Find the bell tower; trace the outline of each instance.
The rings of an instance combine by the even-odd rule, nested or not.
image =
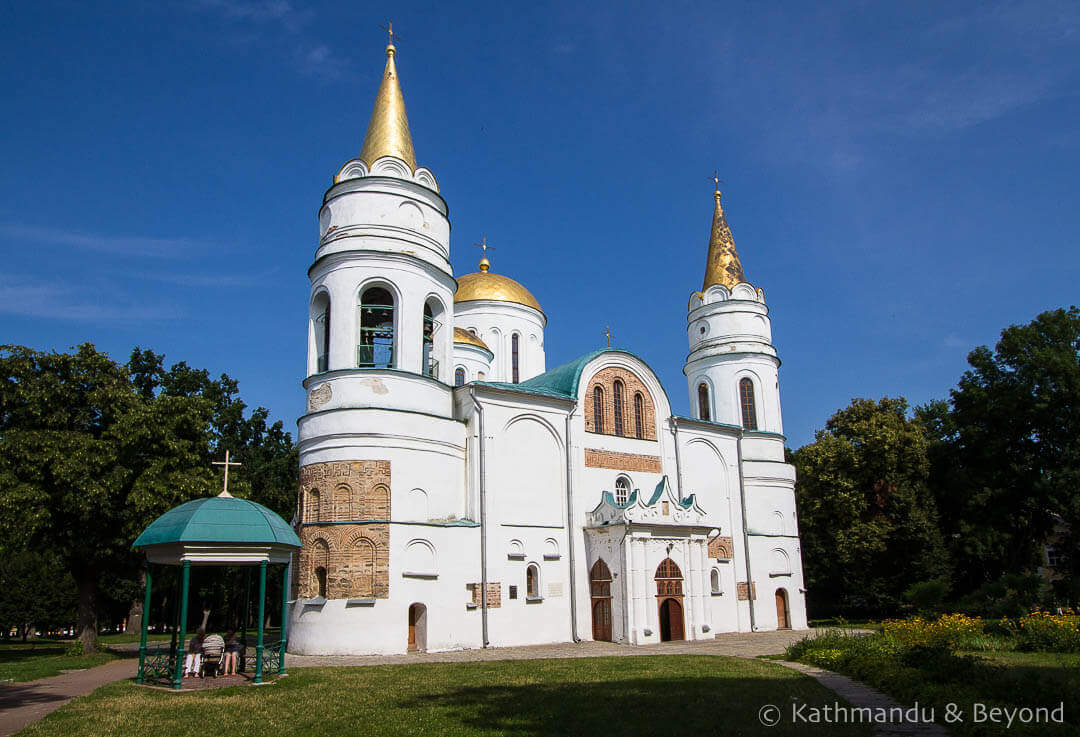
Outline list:
[[[377,371],[383,387],[401,373],[433,378],[447,384],[452,382],[452,322],[454,283],[450,262],[448,209],[432,171],[417,165],[396,64],[396,49],[391,39],[386,48],[385,68],[360,153],[338,171],[318,213],[319,242],[309,274],[311,289],[307,376],[351,370]],[[382,395],[384,406],[395,406],[394,391]]]
[[[771,341],[771,325],[763,291],[747,281],[721,202],[722,196],[716,179],[715,205],[702,290],[691,294],[688,313],[688,335],[690,351],[684,368],[690,395],[691,415],[698,419],[740,426],[746,430],[783,433],[778,384],[779,359]]]

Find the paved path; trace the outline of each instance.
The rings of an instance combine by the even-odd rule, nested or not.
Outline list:
[[[532,646],[462,650],[446,652],[377,656],[287,655],[286,668],[333,666],[359,666],[451,662],[459,662],[619,656],[691,654],[753,657],[782,654],[788,645],[801,639],[813,631],[802,631],[721,634],[716,639],[690,642],[685,641],[633,646],[601,642],[562,643]]]
[[[0,684],[0,737],[12,734],[43,717],[77,697],[91,692],[100,686],[137,676],[138,664],[137,659],[124,658],[85,670],[66,673],[56,676],[23,683]]]
[[[897,708],[908,709],[913,705],[902,705],[890,697],[866,685],[842,675],[805,664],[783,661],[774,661],[779,665],[801,672],[815,679],[855,707],[876,709],[880,708],[889,709]],[[948,737],[948,731],[939,724],[915,722],[874,723],[874,734],[880,737]]]

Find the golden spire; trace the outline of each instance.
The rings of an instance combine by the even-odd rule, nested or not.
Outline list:
[[[359,158],[370,167],[376,159],[386,156],[393,156],[406,162],[411,170],[416,170],[416,161],[407,118],[404,100],[399,83],[394,59],[396,51],[393,41],[392,24],[389,29],[390,41],[386,48],[387,61]]]
[[[705,276],[702,291],[707,290],[711,285],[720,284],[730,289],[740,282],[745,282],[746,278],[736,250],[736,247],[721,204],[721,195],[718,176],[714,174],[714,180],[716,187],[714,194],[715,208],[709,246]]]

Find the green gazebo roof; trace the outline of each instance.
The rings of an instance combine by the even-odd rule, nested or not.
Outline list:
[[[273,545],[274,544],[298,548],[302,546],[296,534],[281,517],[269,509],[255,502],[223,495],[190,501],[174,508],[159,517],[144,530],[135,541],[134,547],[138,548],[156,545],[183,543],[199,543]]]

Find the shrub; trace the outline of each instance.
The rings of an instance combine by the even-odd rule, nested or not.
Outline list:
[[[1040,576],[1019,574],[1006,574],[996,581],[986,583],[956,602],[956,609],[971,615],[997,619],[1003,617],[1021,617],[1038,606],[1044,594],[1045,582]]]
[[[949,583],[941,578],[913,584],[904,591],[904,599],[912,605],[921,616],[937,616],[943,612],[945,599],[949,592]]]
[[[81,640],[76,640],[70,644],[65,651],[65,656],[82,656],[85,654],[83,644]]]
[[[1053,615],[1046,612],[1036,611],[1022,617],[1017,622],[1015,633],[1018,649],[1025,651],[1068,652],[1080,652],[1080,617],[1072,614]]]

